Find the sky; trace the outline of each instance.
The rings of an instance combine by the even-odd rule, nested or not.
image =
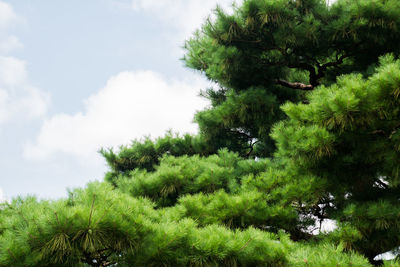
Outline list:
[[[0,0],[0,202],[19,196],[35,195],[43,199],[52,199],[67,196],[67,188],[81,187],[92,180],[103,180],[104,174],[108,169],[104,160],[98,153],[99,149],[129,145],[132,140],[149,136],[153,138],[164,135],[167,130],[182,133],[197,133],[197,127],[192,121],[194,113],[207,107],[207,101],[198,96],[200,90],[212,86],[200,73],[187,69],[181,59],[184,53],[182,46],[194,31],[198,29],[217,4],[227,10],[231,10],[232,0],[76,0],[62,1],[40,0],[32,1]]]

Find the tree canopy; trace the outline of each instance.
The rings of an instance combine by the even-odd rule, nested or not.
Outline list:
[[[210,100],[210,106],[194,115],[201,131],[196,136],[168,134],[155,140],[147,138],[135,141],[116,152],[111,149],[100,150],[110,168],[103,182],[90,183],[84,188],[70,191],[68,198],[55,201],[40,201],[33,197],[18,198],[0,206],[0,266],[368,266],[372,265],[400,266],[398,261],[379,261],[375,256],[388,251],[396,252],[400,246],[400,125],[400,2],[393,0],[339,0],[331,5],[322,0],[246,0],[230,14],[217,7],[215,14],[186,43],[185,61],[188,67],[198,70],[218,85],[214,88],[205,89],[201,94]],[[328,232],[321,231],[321,226],[328,221],[336,227]]]
[[[211,80],[217,82],[220,88],[206,90],[203,94],[211,100],[212,108],[198,113],[195,118],[208,142],[215,143],[219,146],[225,146],[244,155],[248,153],[261,157],[270,156],[275,148],[268,135],[274,123],[283,119],[284,115],[279,107],[287,101],[295,102],[305,100],[305,91],[309,91],[320,85],[329,85],[335,82],[337,76],[355,72],[367,75],[371,73],[371,66],[377,63],[379,57],[389,52],[398,55],[400,51],[398,44],[400,40],[399,1],[351,0],[336,1],[332,6],[321,0],[286,0],[266,1],[246,1],[230,15],[218,8],[215,13],[216,19],[207,21],[203,26],[186,44],[187,53],[184,59],[188,66],[202,72]]]

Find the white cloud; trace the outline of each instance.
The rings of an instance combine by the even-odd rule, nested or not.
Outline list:
[[[0,56],[0,123],[7,121],[16,116],[30,119],[44,115],[47,109],[50,99],[48,94],[30,85],[27,77],[26,62],[10,56]]]
[[[7,88],[7,89],[0,88],[0,124],[11,120],[16,118],[21,119],[32,119],[37,118],[43,116],[46,112],[48,108],[50,101],[50,96],[46,93],[32,86],[26,85],[27,86],[20,87],[15,90]]]
[[[150,71],[141,71],[137,72],[123,72],[110,78],[105,87],[85,100],[85,110],[72,115],[66,114],[57,114],[45,121],[35,142],[25,145],[24,156],[31,159],[44,159],[55,153],[61,152],[77,156],[86,160],[91,159],[96,160],[97,151],[102,147],[114,147],[123,144],[129,144],[131,140],[148,135],[155,137],[163,135],[169,129],[180,132],[197,132],[197,127],[191,121],[196,110],[203,109],[206,104],[205,100],[197,96],[199,90],[211,85],[199,78],[184,81],[170,80]]]
[[[187,38],[197,29],[202,25],[206,18],[212,14],[212,10],[218,5],[227,10],[231,9],[233,0],[160,0],[132,0],[131,6],[134,10],[148,12],[157,17],[164,22],[176,27],[180,32],[177,37],[181,39]],[[236,3],[241,3],[243,0],[237,0]]]
[[[20,113],[23,112],[25,118],[31,119],[43,116],[46,112],[48,108],[50,101],[50,95],[47,93],[34,87],[28,86],[23,88],[22,92],[25,94],[22,96],[13,103],[16,108],[16,112]]]
[[[0,28],[4,28],[9,26],[10,23],[14,22],[17,18],[17,17],[11,5],[2,1],[0,1]]]
[[[19,20],[11,5],[0,0],[0,124],[18,117],[18,119],[22,118],[29,119],[44,115],[47,109],[50,99],[48,94],[36,88],[29,82],[26,62],[8,54],[13,50],[23,46],[17,37],[8,33],[9,28]]]
[[[0,0],[0,54],[6,54],[15,49],[23,46],[16,36],[10,35],[8,33],[10,26],[15,24],[19,19],[15,13],[11,5]]]

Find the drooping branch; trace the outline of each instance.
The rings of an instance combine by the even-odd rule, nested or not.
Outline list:
[[[306,84],[298,82],[289,82],[285,80],[277,79],[276,78],[275,82],[280,85],[290,88],[294,89],[301,90],[309,91],[314,89],[314,86],[310,84]]]
[[[310,84],[306,84],[298,82],[289,82],[285,80],[279,79],[276,80],[276,83],[289,88],[301,90],[312,90],[321,83],[318,82],[323,76],[324,78],[327,68],[331,67],[335,67],[343,63],[344,59],[352,55],[348,54],[336,58],[336,61],[330,62],[317,66],[317,72],[313,66],[305,63],[297,63],[288,65],[289,68],[295,68],[305,70],[309,72],[309,80]]]

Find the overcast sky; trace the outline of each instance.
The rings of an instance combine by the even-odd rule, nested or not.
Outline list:
[[[192,120],[195,111],[205,108],[208,102],[198,96],[199,91],[211,85],[199,74],[185,68],[181,60],[183,43],[201,24],[217,4],[227,8],[231,6],[231,0],[82,0],[56,1],[52,0],[0,1],[0,199],[10,199],[19,195],[36,195],[42,198],[53,198],[66,196],[66,189],[83,186],[89,181],[102,179],[107,168],[104,161],[97,151],[102,147],[116,147],[147,135],[154,137],[162,135],[169,129],[181,133],[198,131]]]

